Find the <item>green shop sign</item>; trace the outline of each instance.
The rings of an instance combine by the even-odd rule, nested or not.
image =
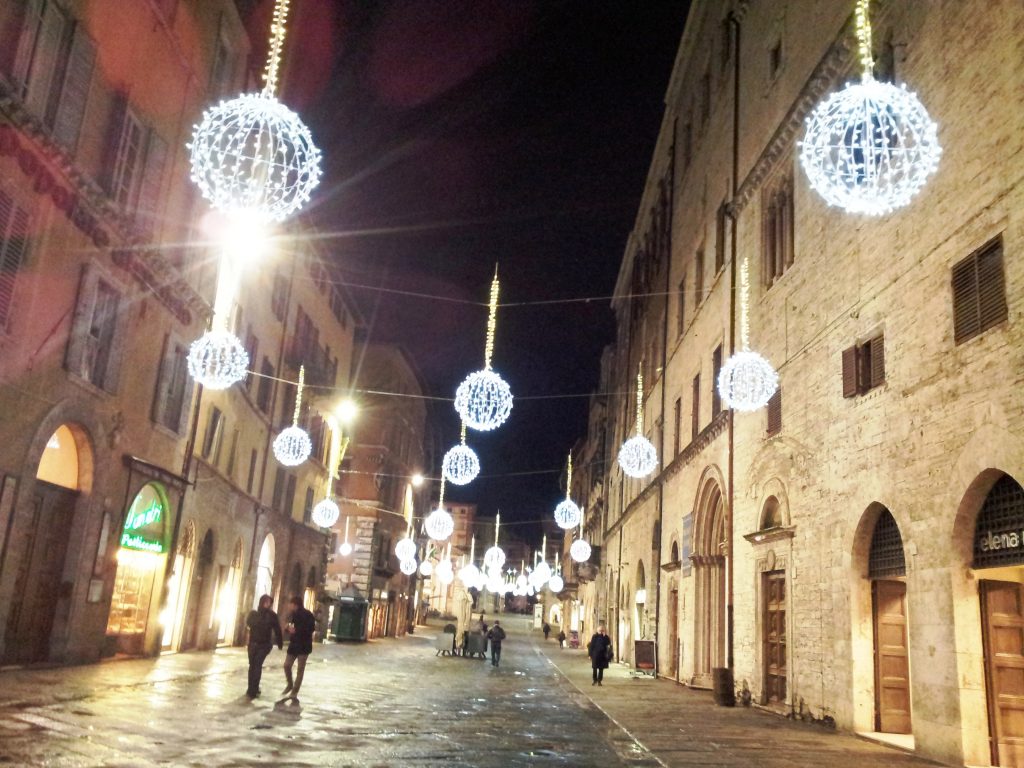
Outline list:
[[[133,501],[127,515],[120,542],[122,548],[154,553],[164,553],[164,517],[165,508],[161,491],[151,482],[141,489]]]

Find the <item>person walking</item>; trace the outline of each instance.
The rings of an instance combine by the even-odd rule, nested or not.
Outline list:
[[[491,650],[491,657],[492,665],[496,667],[499,666],[502,645],[502,641],[506,638],[506,633],[500,625],[500,621],[495,620],[492,628],[488,631],[487,636],[490,642]]]
[[[604,625],[600,625],[588,644],[587,648],[592,664],[593,685],[602,686],[603,674],[614,654],[610,637],[606,633]]]
[[[546,642],[549,638],[549,634],[550,636],[551,628],[547,622],[543,622],[542,629],[544,636]]]
[[[290,632],[290,639],[284,666],[286,685],[282,695],[297,703],[308,655],[312,652],[313,637],[316,624],[314,614],[304,607],[299,596],[294,596],[289,600],[292,610],[288,627]],[[297,659],[299,665],[293,682],[292,668]]]
[[[560,648],[564,648],[565,646],[566,635],[564,630],[560,630],[557,637],[559,644]]]
[[[249,631],[248,648],[248,660],[249,660],[247,697],[253,699],[259,696],[263,664],[271,650],[275,640],[279,650],[284,645],[278,615],[271,609],[272,597],[265,594],[260,597],[257,609],[250,612],[247,618],[246,624]]]

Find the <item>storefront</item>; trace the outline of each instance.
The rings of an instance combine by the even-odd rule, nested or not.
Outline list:
[[[169,529],[170,507],[164,487],[158,482],[147,482],[136,494],[129,507],[119,539],[119,547],[116,554],[117,568],[106,632],[105,655],[121,654],[142,655],[164,635],[160,630],[159,613],[169,545]]]

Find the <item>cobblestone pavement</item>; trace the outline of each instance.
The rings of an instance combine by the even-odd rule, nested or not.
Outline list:
[[[171,655],[156,659],[118,661],[73,668],[0,672],[0,763],[19,765],[90,766],[238,766],[266,764],[289,766],[599,766],[657,765],[656,761],[619,729],[609,727],[606,717],[541,655],[523,622],[509,616],[501,666],[494,668],[489,661],[434,656],[434,628],[420,628],[414,636],[355,645],[316,645],[307,667],[299,705],[274,701],[283,686],[282,654],[275,649],[269,657],[262,681],[263,696],[253,702],[244,697],[246,660],[242,649]]]
[[[238,766],[271,764],[281,766],[502,766],[759,766],[823,766],[830,768],[926,765],[910,756],[847,736],[755,711],[714,707],[708,695],[662,681],[632,681],[624,669],[611,669],[602,688],[592,688],[585,653],[562,649],[527,630],[525,622],[502,619],[510,633],[498,669],[486,661],[434,656],[434,628],[420,628],[414,636],[355,645],[317,645],[307,667],[300,705],[278,702],[274,696],[283,686],[282,653],[273,651],[263,676],[263,696],[252,703],[244,697],[246,658],[241,648],[46,670],[0,671],[0,763],[15,765],[94,766]]]

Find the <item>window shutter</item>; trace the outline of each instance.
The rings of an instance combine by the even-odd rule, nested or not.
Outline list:
[[[23,6],[23,23],[18,37],[17,48],[11,68],[11,75],[13,80],[20,88],[20,95],[24,96],[37,38],[42,24],[43,6],[42,0],[28,0]]]
[[[26,211],[16,206],[12,198],[0,190],[0,332],[7,330],[12,312],[16,281],[27,250],[29,227],[29,217]]]
[[[148,139],[140,191],[138,212],[141,224],[146,231],[150,232],[154,231],[160,200],[161,185],[167,154],[167,143],[154,131],[150,130]]]
[[[86,357],[87,339],[95,301],[98,278],[98,271],[91,265],[86,265],[83,269],[65,357],[65,366],[68,371],[81,378],[88,379],[89,375]]]
[[[773,435],[781,431],[782,423],[781,391],[779,387],[769,400],[767,406],[767,435]]]
[[[127,117],[127,96],[120,92],[112,94],[106,137],[106,145],[104,151],[104,173],[103,184],[108,194],[113,195],[115,191],[115,185],[118,167],[118,156]]]
[[[188,372],[187,367],[187,347],[182,349],[176,360],[177,369],[184,381],[184,390],[182,398],[182,405],[176,430],[179,435],[183,435],[187,432],[192,413],[192,405],[196,386]]]
[[[1003,263],[1002,243],[1001,238],[988,245],[977,257],[977,271],[979,332],[997,325],[1007,319],[1007,309]]]
[[[173,352],[174,346],[169,335],[165,336],[151,412],[152,421],[159,424],[166,424],[166,413],[173,381]]]
[[[842,351],[842,374],[843,398],[855,397],[858,391],[857,378],[857,353],[855,346]]]
[[[39,119],[45,119],[57,63],[68,20],[51,0],[44,7],[38,33],[32,53],[25,93],[25,106]]]
[[[884,335],[879,335],[868,342],[869,348],[870,370],[869,387],[875,387],[884,383],[885,379],[884,340]]]
[[[130,323],[130,318],[126,315],[130,314],[130,304],[120,286],[116,286],[117,295],[116,308],[117,317],[113,327],[107,364],[101,387],[108,392],[116,392],[118,385],[121,366],[125,349],[126,331]]]
[[[959,343],[976,335],[980,332],[980,323],[977,302],[977,279],[974,258],[968,258],[955,265],[952,271],[953,312],[954,326],[954,343]]]
[[[75,29],[66,73],[54,122],[54,137],[72,154],[76,151],[83,116],[85,112],[96,56],[95,46],[80,24]]]

